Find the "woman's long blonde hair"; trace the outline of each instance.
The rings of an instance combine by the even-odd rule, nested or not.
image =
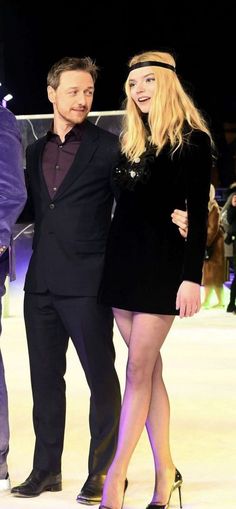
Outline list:
[[[193,101],[183,88],[175,72],[170,69],[156,66],[152,66],[152,71],[155,77],[157,86],[151,101],[150,110],[148,116],[148,122],[151,134],[147,130],[142,120],[142,114],[134,102],[131,97],[129,81],[129,76],[125,82],[126,102],[126,115],[124,115],[123,126],[121,137],[121,149],[128,159],[132,161],[144,152],[147,144],[147,137],[152,145],[157,148],[157,155],[168,142],[172,153],[183,145],[184,139],[183,129],[187,122],[192,129],[198,129],[207,133],[211,139],[209,130],[205,121],[200,112],[195,106]],[[171,54],[164,52],[154,51],[150,51],[134,56],[129,62],[129,67],[137,63],[147,61],[155,61],[167,63],[175,67],[175,61]]]

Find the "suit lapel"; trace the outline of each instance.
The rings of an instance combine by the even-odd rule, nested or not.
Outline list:
[[[72,185],[73,181],[79,177],[83,173],[97,148],[98,142],[98,132],[96,127],[87,120],[85,123],[84,131],[80,146],[76,154],[73,162],[68,172],[55,195],[54,199],[56,199],[62,195],[66,190],[66,189]]]
[[[45,145],[47,141],[47,137],[45,136],[42,138],[40,138],[35,146],[34,159],[35,159],[38,171],[34,174],[38,179],[40,187],[44,193],[48,200],[51,200],[47,186],[43,173],[42,168],[42,160],[43,152]]]

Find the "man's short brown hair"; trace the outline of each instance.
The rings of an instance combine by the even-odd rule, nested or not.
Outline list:
[[[94,82],[96,81],[99,68],[97,66],[90,57],[85,57],[81,58],[75,57],[64,57],[53,65],[49,71],[47,77],[47,85],[52,87],[55,91],[58,87],[60,82],[60,77],[63,72],[75,70],[76,71],[83,71],[87,72],[91,75]]]

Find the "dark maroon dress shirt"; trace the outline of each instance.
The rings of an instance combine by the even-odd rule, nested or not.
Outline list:
[[[77,124],[66,134],[64,143],[62,142],[59,136],[51,131],[47,132],[47,141],[44,149],[42,161],[42,168],[47,187],[51,198],[53,198],[68,172],[73,162],[81,142],[83,131],[83,124]]]

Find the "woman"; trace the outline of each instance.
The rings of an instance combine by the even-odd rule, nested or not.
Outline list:
[[[190,317],[200,309],[200,287],[206,236],[207,211],[211,166],[211,136],[204,120],[183,88],[176,74],[174,59],[169,53],[150,51],[133,57],[129,63],[129,72],[125,87],[127,103],[121,140],[122,158],[113,175],[120,191],[108,241],[104,271],[99,294],[100,302],[113,307],[116,323],[129,348],[126,382],[121,414],[117,450],[107,475],[103,493],[102,506],[118,509],[122,506],[126,475],[129,461],[146,423],[154,458],[156,481],[152,500],[149,509],[168,507],[172,491],[178,487],[180,492],[182,477],[175,467],[171,456],[169,442],[169,402],[162,376],[162,364],[160,349],[172,325],[175,315]],[[189,227],[187,242],[179,233],[170,219],[172,208],[183,209],[187,206]]]
[[[224,308],[224,289],[223,284],[225,280],[225,268],[224,245],[224,233],[220,223],[220,208],[215,198],[215,188],[211,183],[209,197],[208,210],[207,243],[206,255],[209,257],[204,260],[202,283],[204,287],[205,296],[202,305],[203,308],[208,309],[211,307],[218,308]],[[211,296],[215,292],[217,298],[217,302],[213,307],[211,304]]]

